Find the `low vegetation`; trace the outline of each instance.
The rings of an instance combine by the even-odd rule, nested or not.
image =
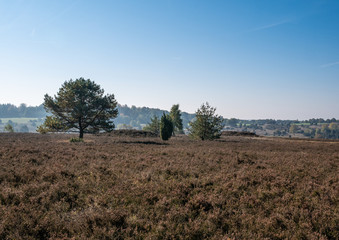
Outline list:
[[[123,131],[120,135],[114,132],[104,134],[86,136],[85,142],[77,143],[70,143],[69,138],[78,136],[67,134],[0,133],[0,239],[268,239],[339,239],[339,188],[338,166],[339,160],[339,141],[295,140],[291,139],[235,136],[223,136],[217,141],[194,141],[184,136],[172,137],[169,141],[163,142],[157,137],[145,137],[139,132],[130,133],[135,137],[127,137],[127,131]]]
[[[4,130],[5,132],[9,132],[13,133],[14,131],[14,129],[12,125],[8,123],[9,124],[5,125]]]

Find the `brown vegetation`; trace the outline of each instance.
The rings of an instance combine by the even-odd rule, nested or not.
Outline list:
[[[253,138],[234,136],[223,136],[219,141],[192,141],[185,137],[175,137],[165,143],[156,138],[135,138],[110,135],[94,136],[86,135],[85,142],[72,143],[68,141],[72,135],[62,134],[47,135],[29,134],[0,134],[0,239],[196,239],[339,239],[338,179],[339,142],[323,142],[270,138]]]
[[[119,129],[121,130],[116,130],[111,132],[99,134],[98,136],[107,136],[124,137],[141,137],[145,138],[150,137],[158,137],[158,134],[151,132],[152,131],[135,130]]]
[[[236,136],[251,137],[258,137],[258,135],[256,135],[256,134],[252,132],[242,131],[223,131],[222,134],[224,136]]]

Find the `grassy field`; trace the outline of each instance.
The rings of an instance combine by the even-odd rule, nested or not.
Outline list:
[[[0,118],[0,119],[4,125],[5,124],[9,121],[9,120],[15,123],[20,124],[25,124],[29,123],[30,120],[35,121],[33,120],[38,120],[38,118]]]
[[[224,136],[219,141],[194,142],[185,137],[176,137],[165,143],[156,138],[131,137],[115,135],[85,136],[85,143],[69,143],[70,135],[58,134],[53,135],[23,134],[0,134],[0,239],[339,239],[339,192],[338,185],[339,142],[232,136]]]
[[[312,124],[308,123],[294,123],[291,125],[304,126],[309,126]]]

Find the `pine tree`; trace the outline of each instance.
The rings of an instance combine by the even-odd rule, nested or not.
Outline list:
[[[113,130],[115,126],[112,119],[116,117],[118,113],[116,101],[113,94],[108,94],[104,96],[104,90],[98,85],[89,79],[79,78],[80,79],[65,81],[54,98],[46,94],[44,104],[45,109],[53,115],[48,117],[47,117],[45,122],[38,130],[42,132],[61,131],[79,131],[79,138],[83,138],[84,133],[96,133],[101,130],[109,132]]]

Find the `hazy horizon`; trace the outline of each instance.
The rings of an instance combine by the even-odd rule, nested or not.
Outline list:
[[[113,93],[120,104],[130,106],[156,108],[167,110],[174,104],[179,103],[181,111],[193,113],[205,102],[217,108],[217,113],[227,118],[250,119],[279,119],[302,120],[314,118],[339,118],[339,93],[339,13],[339,2],[334,0],[272,1],[166,1],[66,1],[0,0],[0,50],[2,54],[0,61],[0,103],[18,105],[24,103],[30,106],[40,105],[43,101],[44,94],[55,95],[65,80],[81,78],[89,78],[98,84],[108,93]]]
[[[246,119],[244,118],[238,118],[236,119],[243,120],[264,120],[268,119],[277,120],[290,120],[295,121],[293,120],[300,121],[309,120],[313,118],[305,119],[287,119],[267,118],[255,118],[257,119],[251,118]],[[170,109],[154,108],[155,107],[143,106],[137,106],[133,104],[131,105],[119,103],[118,104],[122,106],[126,106],[130,108],[134,107],[139,108],[144,108],[144,107],[152,109],[158,109],[162,111],[170,111]],[[25,104],[27,108],[28,107],[37,107],[43,104],[35,105],[29,105],[25,103],[22,103],[17,105],[10,103],[0,103],[1,104],[10,104],[15,106],[18,107],[22,104]],[[318,117],[314,117],[314,119],[322,119],[326,120],[330,119],[330,120],[334,118],[335,117],[328,118]],[[184,112],[188,114],[195,114],[195,112],[192,112],[182,111],[180,108],[181,112]],[[220,115],[227,119],[233,118],[234,117],[230,117],[228,118],[220,114],[217,115]],[[336,118],[336,120],[339,120],[339,119]],[[7,118],[6,116],[5,118]],[[10,116],[9,118],[11,118]]]

